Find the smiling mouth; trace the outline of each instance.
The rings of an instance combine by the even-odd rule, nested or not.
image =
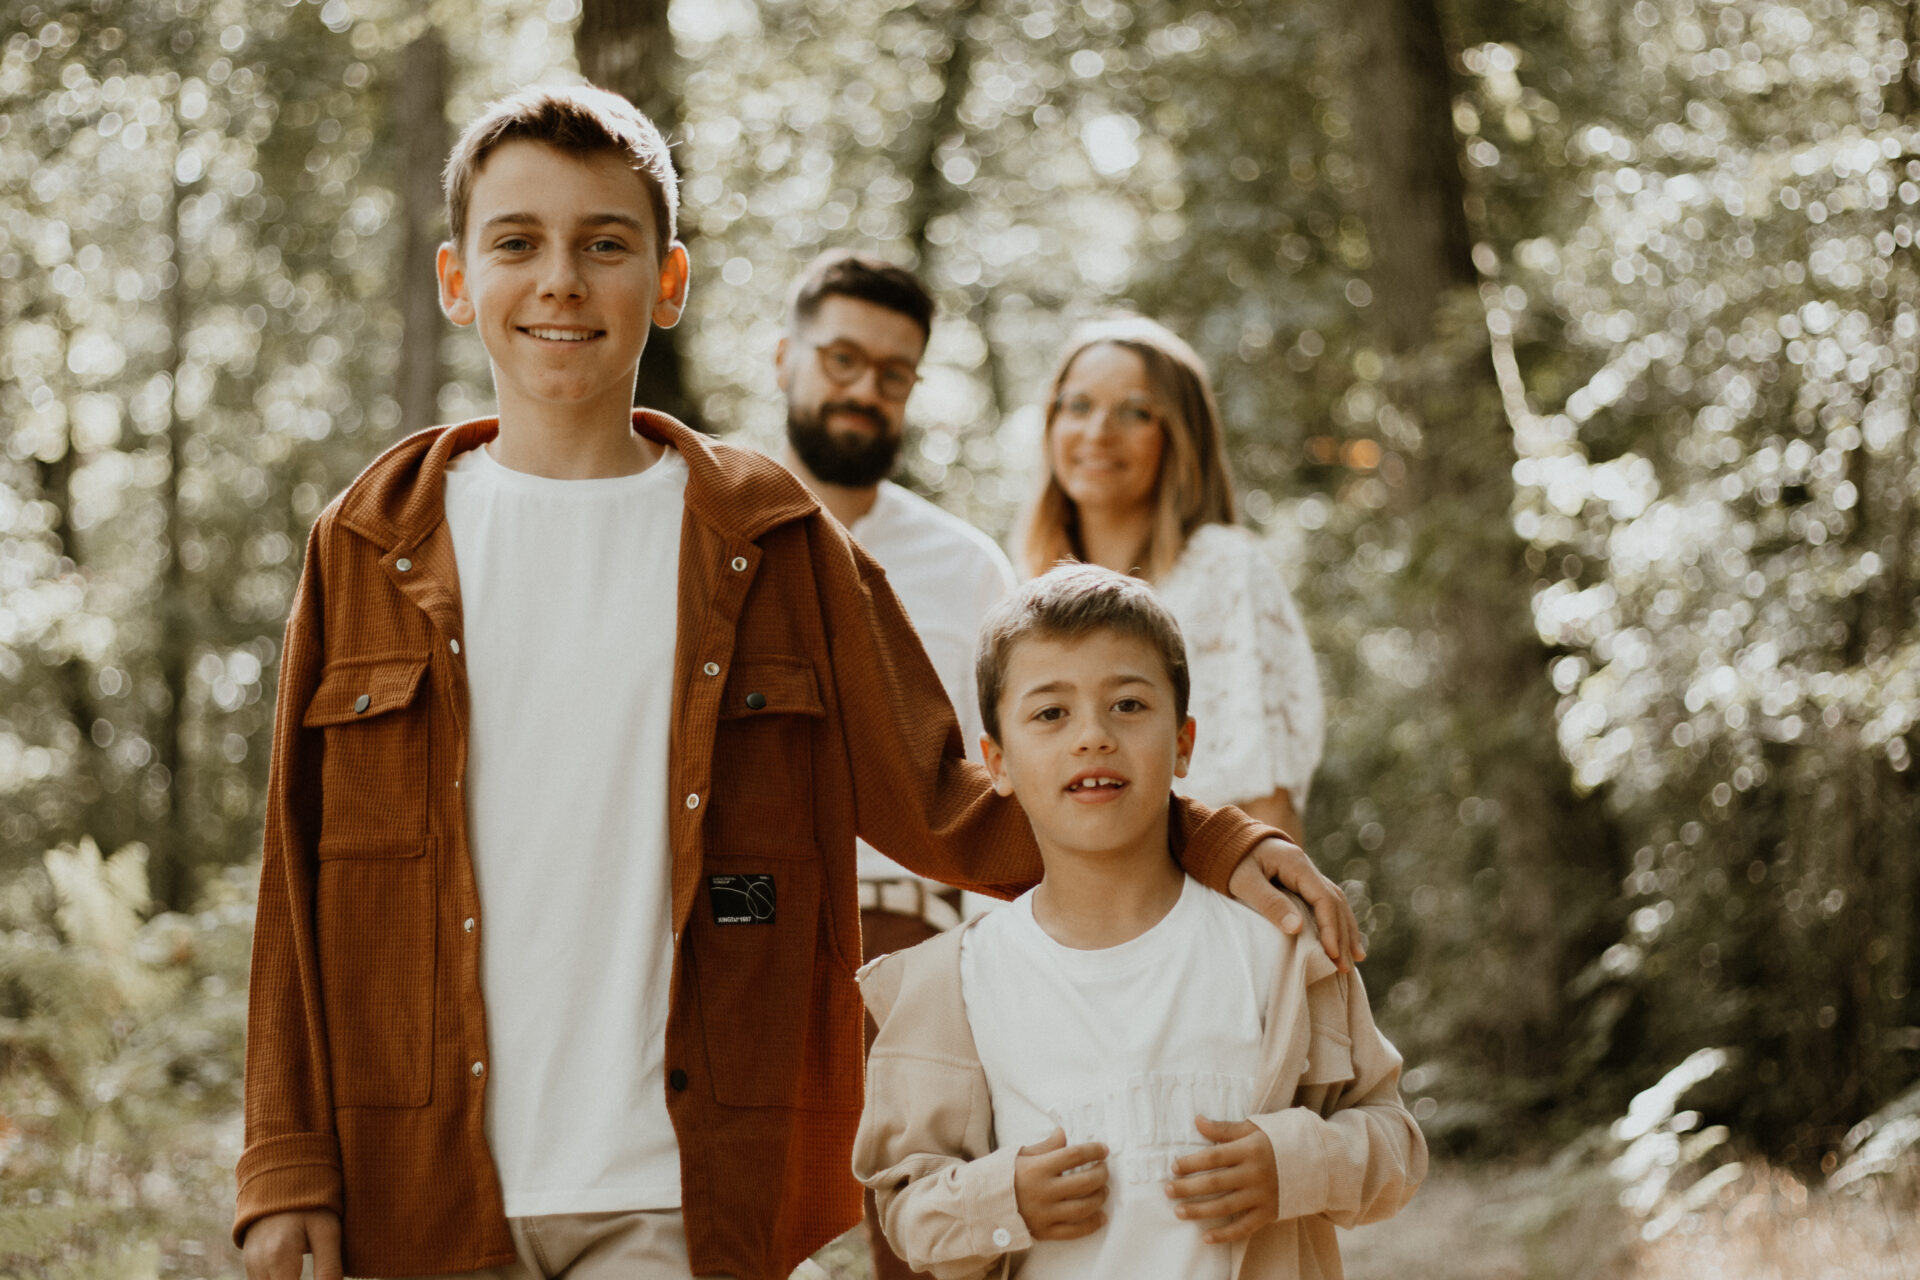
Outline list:
[[[604,331],[595,330],[540,327],[522,327],[520,331],[538,339],[566,342],[581,342],[601,336]]]
[[[1117,790],[1123,789],[1129,785],[1124,779],[1110,776],[1097,776],[1073,781],[1065,788],[1068,793],[1075,794],[1083,792]]]

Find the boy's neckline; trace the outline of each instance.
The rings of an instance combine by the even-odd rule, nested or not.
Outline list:
[[[644,470],[617,475],[557,478],[512,468],[503,464],[484,443],[455,454],[449,461],[448,478],[464,475],[470,479],[483,478],[487,484],[532,494],[575,496],[585,497],[600,494],[630,493],[650,487],[659,479],[671,484],[674,473],[684,474],[688,467],[682,454],[670,446],[663,447],[659,460]]]
[[[479,446],[489,459],[504,470],[543,479],[563,481],[614,479],[642,474],[654,467],[668,452],[668,446],[630,427],[625,440],[556,437],[550,434],[537,434],[528,439],[525,433],[502,427],[492,439]]]
[[[1078,894],[1063,899],[1056,881],[1054,894],[1047,895],[1047,878],[1028,896],[1028,908],[1036,927],[1048,940],[1064,950],[1088,954],[1109,952],[1137,941],[1154,932],[1174,914],[1189,891],[1189,877],[1175,865],[1175,878],[1137,906],[1130,921],[1116,922],[1111,911],[1101,911],[1101,906],[1111,906],[1112,898],[1077,900]]]

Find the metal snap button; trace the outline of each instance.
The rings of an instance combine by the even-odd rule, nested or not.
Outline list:
[[[485,1068],[483,1063],[479,1061],[474,1061],[471,1067],[471,1073],[475,1078],[479,1078],[484,1074]]]
[[[686,1073],[681,1069],[675,1068],[669,1072],[668,1082],[675,1091],[683,1091],[687,1088],[688,1080]]]
[[[475,927],[475,921],[472,917],[468,917],[463,922],[463,928],[465,932],[470,933],[474,931]]]
[[[691,793],[686,798],[685,805],[690,810],[694,810],[698,808],[700,803],[700,798],[697,793]]]
[[[752,692],[746,695],[745,702],[748,708],[754,710],[763,709],[767,704],[767,700],[764,694],[759,692]]]
[[[747,569],[748,565],[746,558],[737,555],[731,562],[732,569],[736,571],[743,571]]]
[[[366,711],[370,705],[371,700],[369,694],[363,694],[358,697],[353,705],[354,713],[362,713]]]
[[[704,664],[703,670],[704,674],[710,677],[718,676],[721,667],[716,663],[710,661]]]
[[[412,567],[412,562],[409,558],[402,557],[395,562],[395,566],[397,570],[404,573],[410,571]]]
[[[461,651],[461,645],[457,638],[450,640],[451,651],[457,656]]]

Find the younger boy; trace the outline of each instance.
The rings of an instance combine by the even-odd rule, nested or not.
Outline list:
[[[1169,787],[1194,750],[1185,653],[1176,625],[1142,582],[1093,566],[1065,566],[1031,582],[988,616],[977,656],[985,755],[997,792],[1018,799],[1033,825],[1045,870],[1041,884],[1005,909],[861,970],[862,993],[880,1028],[869,1059],[869,1094],[855,1146],[855,1173],[876,1192],[885,1233],[903,1258],[942,1279],[1018,1273],[1023,1277],[1339,1277],[1334,1227],[1387,1217],[1405,1203],[1425,1172],[1425,1142],[1396,1092],[1401,1058],[1373,1024],[1358,976],[1338,972],[1311,938],[1283,936],[1242,905],[1200,888],[1169,856]]]

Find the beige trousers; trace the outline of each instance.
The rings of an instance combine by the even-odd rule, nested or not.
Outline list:
[[[431,1280],[657,1280],[683,1280],[691,1275],[682,1214],[678,1209],[582,1214],[563,1214],[508,1219],[519,1259],[505,1266]]]

